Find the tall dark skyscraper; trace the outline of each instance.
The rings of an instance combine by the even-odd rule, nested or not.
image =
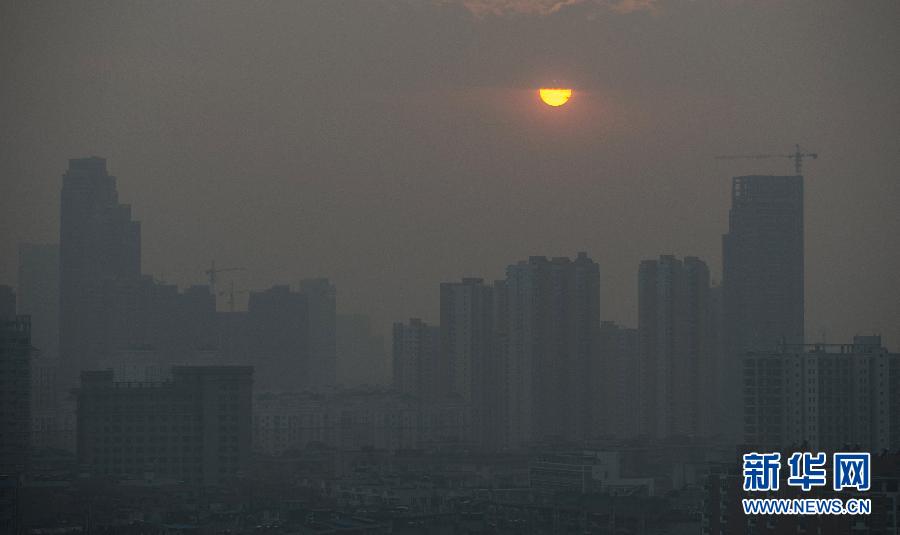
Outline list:
[[[441,360],[449,369],[450,393],[461,397],[472,407],[472,439],[481,446],[495,445],[498,438],[496,431],[498,427],[497,413],[499,374],[498,358],[494,349],[493,288],[478,278],[464,278],[461,282],[442,283],[440,287],[440,326]]]
[[[740,356],[748,351],[772,351],[779,343],[800,344],[804,343],[804,255],[803,176],[754,176],[734,177],[732,187],[732,204],[729,214],[729,231],[723,237],[723,312],[725,379],[731,386],[728,403],[733,414],[740,414]],[[732,427],[732,436],[740,437],[739,424]]]
[[[116,178],[108,174],[105,159],[97,157],[69,160],[69,168],[63,176],[60,227],[60,347],[63,384],[74,385],[80,370],[89,368],[107,352],[107,334],[108,295],[111,287],[138,279],[141,271],[141,259],[140,222],[132,221],[130,205],[120,204],[116,187]]]
[[[769,350],[779,343],[802,344],[804,337],[804,257],[803,176],[743,176],[733,178],[731,209],[729,213],[729,232],[723,236],[723,273],[725,326],[728,346],[739,353],[753,349]]]
[[[708,411],[711,388],[710,382],[714,369],[711,365],[710,342],[709,272],[706,263],[695,257],[685,257],[683,261],[668,254],[656,260],[646,260],[641,263],[639,271],[639,335],[641,407],[642,433],[659,438],[680,435],[702,435],[708,433],[711,418]]]
[[[590,397],[591,369],[600,324],[599,307],[599,266],[584,253],[579,253],[576,259],[533,257],[508,267],[506,283],[507,317],[503,371],[506,383],[504,406],[505,441],[508,447],[517,448],[533,442],[549,438],[580,440],[593,434]]]

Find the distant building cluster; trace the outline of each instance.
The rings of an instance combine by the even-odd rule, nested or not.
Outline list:
[[[517,472],[501,476],[465,475],[486,485],[527,484],[532,497],[567,493],[653,496],[660,489],[698,480],[694,452],[674,473],[667,445],[684,444],[701,452],[703,443],[776,450],[793,446],[828,451],[850,447],[875,452],[900,446],[900,356],[885,349],[878,336],[859,336],[848,344],[809,344],[804,336],[803,182],[801,176],[742,176],[733,179],[728,228],[722,239],[722,281],[714,283],[707,263],[698,257],[661,254],[636,266],[637,326],[626,326],[603,318],[601,266],[583,251],[573,258],[534,256],[510,263],[499,281],[472,277],[440,284],[438,319],[434,324],[416,318],[393,324],[390,358],[367,316],[338,312],[335,284],[322,277],[247,292],[246,309],[218,310],[214,274],[225,270],[209,269],[210,284],[179,289],[141,271],[141,228],[119,196],[102,158],[72,159],[62,180],[60,245],[22,244],[19,253],[19,287],[0,286],[0,473],[27,474],[33,452],[74,451],[84,472],[97,477],[134,478],[210,487],[242,477],[255,456],[278,463],[330,455],[366,452],[359,471],[387,461],[377,456],[459,451],[493,458],[498,466],[514,458]],[[654,444],[654,453],[640,452],[641,465],[624,470],[620,454],[627,442]],[[526,515],[515,494],[498,491],[490,498],[515,515]],[[337,499],[369,500],[368,490],[340,487]],[[732,476],[727,471],[710,478],[713,485]],[[414,492],[427,494],[431,481]]]
[[[547,438],[575,441],[594,435],[593,414],[600,410],[595,398],[600,393],[591,386],[597,351],[599,323],[599,267],[582,252],[576,259],[536,257],[508,266],[506,279],[487,284],[482,279],[467,278],[458,283],[441,284],[440,326],[431,326],[417,319],[395,324],[393,333],[394,383],[398,391],[427,400],[455,397],[466,402],[472,410],[471,442],[484,449],[519,449]]]
[[[393,385],[400,391],[422,399],[460,398],[471,406],[471,443],[487,450],[516,450],[547,442],[575,444],[604,437],[659,439],[706,437],[773,448],[795,442],[837,448],[851,443],[874,449],[900,447],[894,357],[872,337],[862,350],[858,339],[835,357],[821,345],[788,352],[785,347],[804,347],[803,181],[801,176],[746,176],[734,178],[728,231],[723,237],[723,282],[713,284],[708,265],[699,257],[666,255],[642,261],[638,269],[638,327],[634,329],[601,320],[600,268],[583,252],[574,259],[535,257],[508,266],[505,279],[487,283],[477,277],[440,285],[440,324],[431,326],[419,319],[393,325]]]
[[[31,448],[75,451],[78,442],[77,399],[70,391],[79,386],[82,371],[110,369],[115,384],[160,383],[173,381],[172,369],[176,366],[253,365],[256,391],[324,391],[341,384],[356,386],[365,382],[358,370],[379,369],[379,373],[367,375],[369,381],[387,382],[388,375],[382,339],[373,333],[365,315],[337,315],[335,286],[326,278],[304,279],[295,286],[279,285],[249,293],[246,310],[218,310],[217,291],[213,285],[195,285],[183,290],[141,272],[141,226],[132,219],[130,206],[119,203],[115,177],[109,175],[103,158],[72,159],[62,178],[60,244],[21,244],[19,250],[19,286],[3,288],[4,335],[28,336],[17,350],[5,345],[0,366],[25,366],[25,375],[17,375],[16,388],[3,391],[28,406],[26,430]],[[229,301],[233,305],[233,289]]]

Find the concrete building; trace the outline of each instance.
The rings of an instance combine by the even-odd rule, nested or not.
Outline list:
[[[440,328],[441,362],[449,368],[447,375],[450,379],[449,394],[458,396],[472,407],[472,441],[480,447],[494,450],[499,444],[499,392],[500,374],[499,357],[494,344],[495,333],[494,322],[494,290],[479,278],[465,278],[460,282],[442,283],[440,287]]]
[[[740,356],[747,351],[770,351],[780,343],[804,344],[804,208],[802,176],[740,176],[733,179],[728,231],[722,241],[723,281],[724,374],[728,383],[726,405],[732,414],[740,411]],[[734,439],[740,436],[739,425],[734,425],[728,432]]]
[[[446,397],[449,382],[448,369],[440,360],[440,327],[431,326],[419,319],[413,317],[407,324],[395,323],[393,327],[393,386],[397,391],[422,400],[431,400]]]
[[[712,418],[709,409],[714,391],[711,387],[711,378],[714,374],[710,335],[712,321],[709,304],[709,272],[705,262],[695,257],[685,257],[684,261],[666,254],[657,260],[644,260],[639,267],[639,329],[641,433],[658,438],[664,438],[677,435],[694,436],[709,434]]]
[[[502,421],[505,447],[517,449],[540,440],[582,440],[592,434],[593,410],[590,400],[591,365],[596,352],[597,332],[600,326],[599,299],[599,267],[584,253],[579,253],[576,259],[535,256],[508,267],[505,288],[506,324],[502,327],[505,350],[502,366],[504,396]]]
[[[59,259],[60,263],[59,280],[60,290],[59,315],[61,378],[65,385],[72,386],[76,384],[79,371],[93,367],[98,359],[106,353],[111,334],[108,322],[111,318],[109,304],[110,285],[128,284],[140,277],[141,265],[140,223],[132,221],[130,205],[120,204],[116,187],[116,178],[107,173],[106,160],[98,157],[69,160],[69,168],[63,176],[61,200]]]
[[[172,380],[160,383],[115,382],[112,370],[83,372],[78,393],[78,460],[95,474],[121,477],[140,476],[149,473],[180,479],[192,485],[207,486],[221,484],[248,466],[251,442],[252,367],[224,366],[220,367],[177,367],[172,370]]]
[[[23,474],[27,469],[29,460],[31,435],[30,394],[31,389],[30,366],[31,351],[30,332],[30,320],[28,316],[16,316],[14,294],[9,286],[0,286],[0,474]]]
[[[838,451],[849,446],[855,450],[876,452],[900,447],[900,393],[900,354],[890,352],[882,346],[879,336],[856,336],[851,344],[784,345],[772,351],[747,353],[743,358],[744,440],[748,446],[775,449],[808,443],[810,451]]]

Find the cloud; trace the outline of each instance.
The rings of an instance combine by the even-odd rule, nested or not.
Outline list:
[[[657,14],[660,8],[658,0],[618,0],[618,1],[607,3],[610,9],[618,13],[645,12]]]
[[[531,15],[540,16],[553,14],[567,7],[578,5],[590,6],[611,11],[622,14],[636,12],[656,13],[659,9],[658,0],[447,0],[442,3],[460,3],[476,17],[514,15]]]

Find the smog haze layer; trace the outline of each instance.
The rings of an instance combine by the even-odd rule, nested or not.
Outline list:
[[[790,159],[714,160],[719,154],[788,153],[797,142],[820,156],[805,163],[807,334],[809,341],[845,341],[856,333],[880,332],[894,351],[900,344],[900,250],[896,247],[900,228],[900,130],[899,5],[892,1],[717,2],[520,2],[304,2],[4,3],[0,10],[0,229],[0,281],[15,282],[18,242],[58,242],[60,177],[69,158],[97,155],[107,158],[121,195],[143,225],[143,272],[182,285],[203,283],[209,263],[247,268],[230,278],[241,291],[325,275],[337,285],[339,310],[371,314],[380,328],[408,316],[437,320],[438,282],[466,276],[501,277],[506,265],[531,255],[568,256],[587,250],[601,267],[603,317],[636,324],[636,270],[641,259],[667,254],[700,256],[720,278],[721,234],[725,233],[732,175],[793,173]],[[536,89],[559,80],[576,90],[571,101],[558,109],[541,105]]]

